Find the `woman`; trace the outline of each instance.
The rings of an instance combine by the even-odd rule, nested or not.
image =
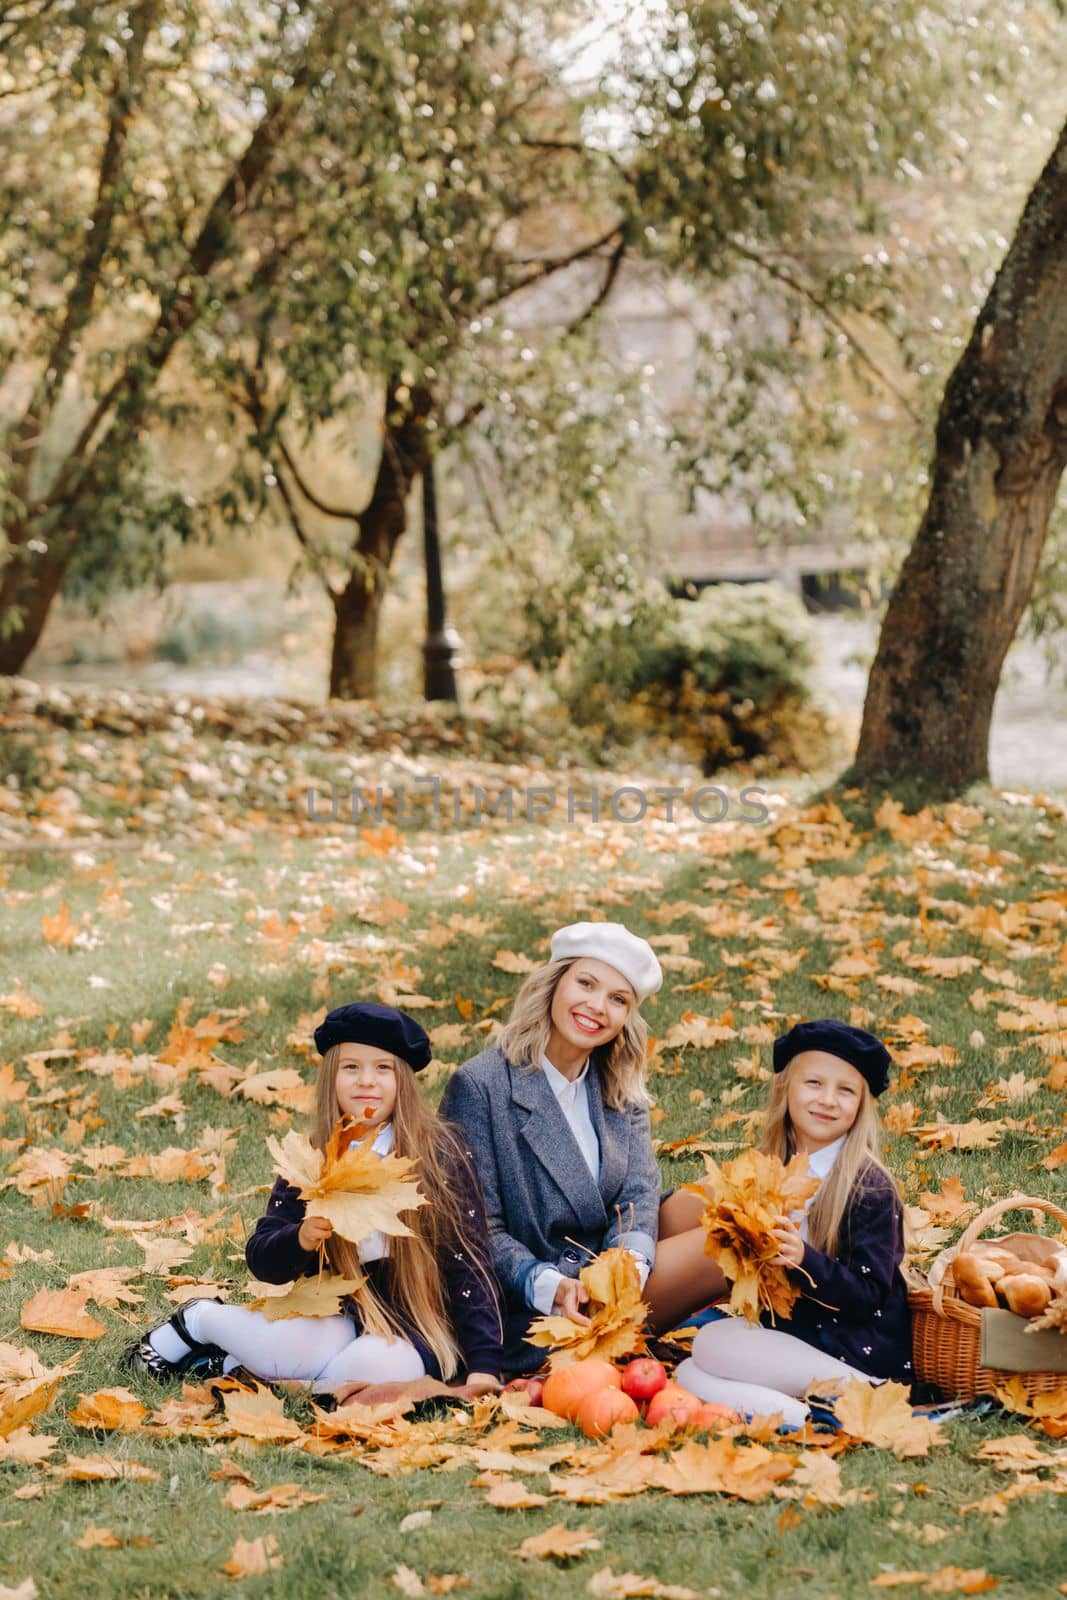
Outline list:
[[[682,1193],[661,1197],[659,1171],[651,1145],[646,1080],[647,1027],[637,1008],[662,985],[662,970],[649,944],[616,923],[577,923],[553,934],[549,964],[528,976],[497,1045],[468,1062],[452,1077],[441,1103],[440,1114],[463,1127],[484,1189],[493,1263],[504,1299],[504,1369],[528,1373],[542,1364],[545,1353],[524,1339],[533,1318],[552,1312],[585,1321],[581,1307],[588,1298],[576,1275],[594,1255],[613,1246],[628,1248],[636,1259],[655,1331],[668,1330],[724,1291],[723,1275],[704,1253],[699,1198]]]

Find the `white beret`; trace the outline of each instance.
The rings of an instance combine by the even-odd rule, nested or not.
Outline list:
[[[647,941],[631,933],[621,924],[609,922],[581,922],[564,927],[553,934],[550,946],[552,960],[572,960],[583,956],[601,961],[611,966],[623,975],[634,990],[639,1003],[662,986],[663,974],[655,954]]]

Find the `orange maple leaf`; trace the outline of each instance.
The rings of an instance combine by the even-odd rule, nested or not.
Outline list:
[[[796,1154],[786,1166],[775,1156],[751,1148],[721,1167],[709,1156],[705,1156],[706,1174],[704,1180],[683,1187],[705,1201],[706,1207],[701,1219],[705,1232],[705,1252],[719,1264],[731,1285],[728,1310],[757,1322],[764,1309],[776,1316],[789,1317],[801,1289],[774,1260],[781,1248],[772,1230],[782,1217],[798,1210],[816,1191],[820,1181],[809,1174],[806,1156]]]

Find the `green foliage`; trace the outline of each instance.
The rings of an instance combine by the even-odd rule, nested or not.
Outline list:
[[[608,761],[632,746],[671,749],[709,773],[735,762],[757,762],[765,767],[814,767],[825,752],[826,733],[821,715],[812,707],[808,674],[814,662],[810,624],[799,599],[775,585],[715,585],[704,590],[697,599],[672,599],[655,580],[639,580],[621,553],[613,564],[606,559],[590,570],[588,584],[575,583],[574,606],[559,618],[560,628],[553,636],[539,615],[526,635],[525,659],[541,673],[545,685],[583,734],[588,751]]]

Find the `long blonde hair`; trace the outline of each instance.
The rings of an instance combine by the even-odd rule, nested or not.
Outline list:
[[[808,1238],[814,1248],[833,1256],[839,1246],[841,1230],[854,1193],[874,1171],[882,1173],[896,1191],[896,1182],[882,1161],[880,1127],[874,1097],[863,1079],[857,1115],[830,1172],[822,1182],[807,1214]],[[787,1162],[796,1152],[795,1136],[788,1110],[788,1088],[795,1065],[795,1058],[774,1078],[766,1117],[758,1148]]]
[[[444,1380],[454,1377],[462,1365],[462,1356],[447,1309],[439,1261],[445,1250],[462,1252],[489,1288],[491,1299],[496,1300],[496,1291],[483,1240],[473,1237],[455,1189],[455,1168],[468,1164],[461,1136],[423,1103],[410,1065],[394,1056],[396,1100],[392,1116],[395,1155],[416,1159],[418,1181],[428,1203],[404,1215],[404,1220],[413,1231],[410,1237],[391,1237],[385,1267],[386,1296],[378,1295],[367,1278],[353,1296],[366,1331],[391,1340],[405,1337],[404,1322],[415,1328],[436,1357]],[[312,1144],[323,1149],[339,1117],[336,1087],[340,1046],[332,1046],[324,1055],[319,1070]],[[346,1278],[363,1276],[356,1245],[334,1236],[326,1242],[326,1253],[333,1269]]]
[[[530,975],[519,990],[510,1015],[497,1041],[499,1047],[511,1062],[530,1071],[537,1071],[548,1047],[551,1030],[551,1009],[558,983],[577,958],[552,961]],[[622,1111],[633,1105],[645,1106],[651,1102],[646,1083],[648,1028],[634,1000],[617,1038],[591,1051],[590,1061],[598,1070],[604,1102],[613,1109]]]

